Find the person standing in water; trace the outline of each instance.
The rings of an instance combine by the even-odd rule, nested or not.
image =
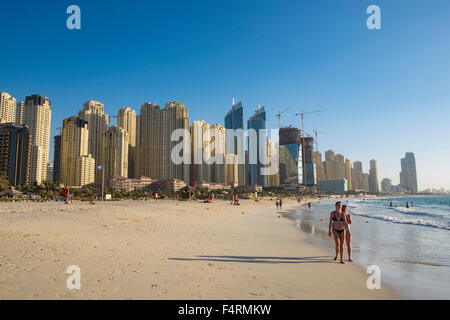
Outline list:
[[[345,236],[345,232],[348,227],[347,221],[346,220],[345,215],[342,211],[342,202],[338,201],[335,205],[335,211],[330,212],[329,228],[329,232],[328,234],[331,238],[331,234],[333,234],[335,242],[335,248],[336,254],[334,258],[335,262],[340,255],[340,264],[346,264],[343,260],[343,256]]]
[[[392,209],[393,206],[392,201],[390,201],[389,205]]]
[[[352,250],[351,243],[351,235],[350,226],[352,222],[352,219],[349,213],[348,212],[348,206],[344,205],[342,207],[342,211],[345,215],[346,220],[348,228],[346,230],[345,235],[346,247],[347,245],[348,260],[349,262],[353,262],[352,258],[351,257]]]
[[[409,202],[406,202],[406,208],[409,208]]]

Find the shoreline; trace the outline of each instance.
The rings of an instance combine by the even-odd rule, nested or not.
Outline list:
[[[212,203],[184,202],[173,200],[145,201],[132,200],[91,205],[87,203],[64,204],[56,202],[40,203],[10,203],[0,210],[0,299],[238,299],[403,299],[383,283],[381,290],[370,290],[365,287],[368,276],[356,265],[334,263],[328,252],[308,242],[305,235],[293,228],[290,220],[279,218],[273,201],[264,199],[259,202],[241,199],[241,206],[231,206],[229,201],[217,200]],[[67,290],[65,269],[71,265],[80,265],[82,286],[80,290]],[[285,199],[284,205],[287,210],[299,205],[296,200]]]
[[[325,198],[311,197],[313,198],[307,198],[307,200],[301,202],[297,205],[291,205],[289,212],[284,214],[287,219],[291,220],[292,226],[299,232],[305,235],[305,240],[312,245],[316,247],[326,251],[326,249],[308,236],[306,236],[307,232],[303,231],[303,232],[299,231],[295,224],[297,210],[296,209],[306,205],[310,202],[317,204],[317,200],[324,201],[330,201],[330,211],[331,213],[333,204],[331,201],[339,200],[337,198],[331,197]],[[385,282],[386,281],[381,281],[381,286],[390,290],[394,291],[398,298],[399,299],[407,299],[401,292]],[[356,266],[362,272],[365,274],[365,269],[360,265],[354,262],[349,262],[345,260],[346,264],[350,264]],[[333,256],[334,253],[334,247],[333,238],[330,238],[330,251]],[[346,251],[346,246],[344,246],[344,256],[348,255]],[[357,196],[351,199],[359,199]],[[384,198],[382,197],[373,197],[376,198]],[[350,199],[348,198],[342,198],[345,199]]]

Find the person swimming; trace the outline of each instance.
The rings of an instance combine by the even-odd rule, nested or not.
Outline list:
[[[328,235],[331,237],[331,234],[333,234],[335,242],[335,248],[336,254],[334,258],[335,262],[340,255],[340,264],[346,264],[343,260],[343,255],[345,236],[345,232],[348,226],[345,215],[342,211],[342,202],[338,201],[335,205],[335,211],[330,212],[329,229]]]

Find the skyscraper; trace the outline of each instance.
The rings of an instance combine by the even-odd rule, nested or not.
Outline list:
[[[78,112],[78,117],[86,121],[88,125],[89,138],[88,145],[88,153],[94,158],[96,166],[100,165],[102,134],[107,131],[108,125],[108,115],[104,113],[104,106],[101,102],[90,100],[83,104],[83,108]],[[102,173],[96,169],[95,179],[97,183],[101,183],[101,177]]]
[[[6,124],[0,124],[0,176],[4,176],[7,178],[10,185],[25,185],[29,183],[29,174],[31,150],[31,137],[27,126],[18,124],[8,123]]]
[[[181,102],[170,102],[165,105],[165,109],[160,109],[160,106],[152,103],[146,103],[141,106],[139,121],[137,125],[139,135],[137,137],[137,153],[138,159],[137,176],[144,176],[159,180],[168,179],[179,179],[186,182],[190,181],[190,165],[184,162],[179,164],[174,163],[171,156],[173,148],[181,142],[179,141],[171,141],[172,133],[177,129],[184,129],[188,134],[189,130],[188,110]],[[183,144],[184,150],[189,150],[190,146],[187,140],[183,138]],[[180,157],[185,156],[181,152]]]
[[[21,105],[23,105],[23,124],[28,126],[31,137],[30,179],[30,183],[35,183],[40,184],[47,179],[47,166],[49,155],[50,139],[51,117],[51,103],[49,99],[42,95],[30,95],[32,96],[27,96]]]
[[[280,128],[279,133],[279,159],[280,181],[280,185],[287,184],[301,184],[303,180],[302,173],[301,145],[300,130],[294,127],[288,127],[286,128]]]
[[[0,123],[14,123],[15,121],[16,99],[7,93],[5,92],[0,92]]]
[[[94,182],[95,166],[95,161],[88,152],[89,140],[88,125],[86,121],[79,117],[73,116],[64,120],[61,135],[60,173],[60,182],[66,186],[81,186],[92,183]]]
[[[219,124],[215,124],[211,126],[211,131],[213,134],[211,141],[214,145],[214,149],[212,153],[212,158],[213,156],[215,160],[212,166],[212,170],[211,174],[212,178],[212,182],[219,183],[226,183],[226,160],[225,156],[226,152],[226,129]]]
[[[250,117],[247,123],[248,135],[249,160],[248,164],[249,178],[249,185],[260,185],[265,187],[268,183],[268,179],[267,175],[261,175],[261,168],[266,166],[262,164],[261,157],[260,153],[263,152],[259,149],[263,148],[267,151],[267,143],[266,120],[266,114],[265,109],[258,106],[258,108],[252,117]],[[254,130],[252,133],[252,129]]]
[[[381,182],[381,192],[386,193],[391,193],[392,191],[392,181],[390,179],[386,178],[384,178]]]
[[[57,135],[55,136],[54,137],[54,159],[53,178],[53,182],[55,183],[59,183],[60,181],[60,169],[61,149],[61,135]]]
[[[129,140],[127,131],[117,126],[111,126],[107,130],[103,135],[102,139],[101,165],[105,166],[103,167],[105,178],[108,178],[112,176],[128,177],[128,145]]]
[[[23,124],[23,114],[25,103],[25,101],[21,101],[16,104],[16,113],[15,122],[18,124]]]
[[[369,179],[369,192],[374,193],[378,193],[379,191],[378,175],[377,162],[377,161],[373,159],[371,160],[370,160]]]
[[[351,180],[352,189],[356,191],[364,191],[369,192],[369,176],[368,174],[363,172],[362,166],[362,162],[360,161],[356,161],[354,162],[353,163],[353,169],[351,169],[351,176],[352,182]]]
[[[345,178],[347,181],[347,189],[349,190],[353,190],[352,183],[352,167],[353,169],[352,163],[350,159],[345,159]]]
[[[207,155],[206,149],[209,145],[211,141],[211,126],[203,120],[192,122],[191,127],[191,157],[190,176],[191,182],[201,181],[212,182],[212,167],[208,160],[206,159]],[[211,156],[211,153],[208,155]]]
[[[136,139],[136,115],[135,111],[128,107],[123,107],[118,112],[117,125],[128,132],[128,177],[134,178],[135,155]]]
[[[227,135],[226,142],[226,154],[233,154],[238,155],[238,181],[239,185],[245,185],[245,149],[244,136],[243,107],[241,101],[235,104],[233,99],[232,107],[226,115],[225,118],[225,127],[228,131],[230,129],[234,130],[234,138],[228,137]]]
[[[405,157],[401,159],[400,185],[400,186],[408,191],[413,193],[417,193],[418,191],[417,175],[416,168],[416,164],[415,157],[414,153],[410,152],[406,152]]]

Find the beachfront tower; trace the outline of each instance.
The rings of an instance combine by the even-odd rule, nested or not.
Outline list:
[[[128,107],[124,107],[119,110],[117,120],[117,126],[127,131],[128,135],[128,177],[134,178],[134,170],[135,164],[134,157],[135,159],[136,136],[136,112],[132,109]]]
[[[415,154],[410,152],[405,153],[405,157],[401,159],[400,185],[403,188],[412,193],[417,193],[418,189],[417,176],[416,167]]]
[[[265,166],[262,163],[260,154],[264,149],[267,158],[267,142],[266,119],[266,113],[264,107],[259,106],[252,117],[251,116],[247,122],[248,136],[249,162],[248,161],[249,180],[249,185],[260,185],[264,187],[268,186],[268,175],[261,175],[261,168]]]
[[[16,99],[7,93],[5,92],[0,92],[0,123],[14,123],[15,121],[16,103]]]
[[[108,123],[108,115],[104,113],[104,106],[101,102],[90,100],[83,104],[83,108],[78,112],[78,117],[86,121],[88,125],[89,138],[88,147],[88,153],[94,158],[96,166],[100,165],[102,134],[107,131]],[[96,183],[100,184],[102,174],[100,170],[96,170],[95,177]]]
[[[226,148],[226,154],[233,154],[238,155],[238,185],[245,185],[246,180],[245,175],[245,151],[244,134],[243,109],[242,102],[235,103],[234,98],[233,100],[232,107],[226,115],[225,118],[225,129],[227,129]],[[234,134],[234,138],[228,135],[229,130],[233,130]]]
[[[30,177],[29,178],[29,183],[31,184],[35,183],[40,184],[47,179],[47,166],[49,157],[51,118],[51,103],[49,99],[42,95],[37,94],[35,95],[27,96],[21,104],[23,108],[22,116],[24,125],[28,126],[31,137]]]

